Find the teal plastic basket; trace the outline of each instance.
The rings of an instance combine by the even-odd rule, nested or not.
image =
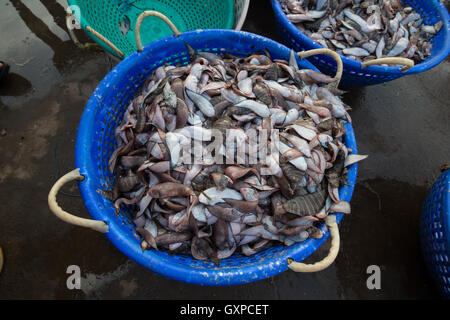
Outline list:
[[[136,21],[141,14],[146,11],[156,11],[168,17],[180,32],[190,31],[200,29],[240,29],[247,12],[249,0],[94,0],[68,0],[73,15],[85,32],[107,52],[121,59],[137,51],[135,36]],[[172,35],[171,29],[160,19],[156,17],[146,17],[142,23],[140,30],[143,46],[159,39]],[[120,54],[104,41],[96,33],[100,34],[116,47],[124,55]]]

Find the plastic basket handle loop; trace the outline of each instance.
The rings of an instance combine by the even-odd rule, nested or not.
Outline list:
[[[105,37],[99,33],[91,27],[90,26],[86,26],[86,30],[88,31],[98,38],[106,44],[117,54],[122,58],[125,56],[123,52],[118,49],[114,44]]]
[[[403,65],[404,66],[400,69],[403,73],[404,72],[414,67],[414,61],[410,59],[399,57],[388,57],[384,58],[376,59],[361,63],[361,67],[364,68],[372,65],[389,64],[399,65]]]
[[[324,54],[329,55],[334,58],[337,64],[337,70],[336,74],[334,78],[335,79],[334,86],[337,88],[339,85],[340,81],[342,77],[343,69],[343,63],[341,57],[335,52],[329,49],[325,48],[321,48],[319,49],[315,49],[306,51],[298,52],[299,57],[302,59],[315,55]]]
[[[143,19],[149,16],[154,16],[159,18],[163,20],[171,29],[175,36],[176,37],[177,37],[181,34],[174,24],[171,21],[168,17],[159,12],[155,11],[144,11],[138,18],[136,22],[135,33],[136,42],[137,48],[139,53],[143,51],[143,47],[140,34],[140,30]]]
[[[96,231],[103,233],[107,233],[109,231],[109,227],[105,222],[77,217],[65,211],[58,205],[56,200],[56,196],[61,187],[67,183],[71,181],[77,180],[81,181],[84,180],[84,176],[81,175],[79,169],[76,169],[63,176],[54,184],[49,193],[48,198],[48,202],[50,210],[59,218],[67,223],[83,227],[89,228]]]
[[[68,32],[71,39],[77,47],[84,50],[87,49],[91,49],[100,50],[101,48],[98,44],[94,43],[88,43],[82,44],[78,39],[78,38],[73,30],[74,29],[68,28]],[[70,21],[68,20],[74,17],[72,13],[68,13],[66,16],[66,24],[68,25]]]
[[[122,51],[119,50],[115,45],[102,35],[89,26],[86,26],[86,30],[88,31],[98,38],[106,44],[118,55],[122,58],[125,56]],[[76,36],[73,30],[69,28],[68,31],[69,31],[69,35],[74,43],[80,48],[83,49],[89,49],[93,48],[98,49],[99,45],[95,43],[91,43],[81,44],[77,37]],[[73,13],[68,13],[66,17],[66,21],[67,20],[72,17],[73,17]]]
[[[292,259],[288,259],[287,263],[289,268],[295,272],[301,272],[305,273],[322,271],[331,265],[337,257],[339,250],[340,242],[340,238],[335,214],[326,217],[325,221],[330,231],[331,235],[331,245],[330,250],[327,256],[322,261],[312,264],[307,264],[294,262]]]

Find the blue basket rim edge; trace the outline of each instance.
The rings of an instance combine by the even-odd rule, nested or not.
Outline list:
[[[441,200],[441,212],[437,213],[441,220],[444,234],[444,243],[446,246],[446,253],[447,257],[450,257],[450,169],[447,169],[440,174],[427,194],[422,206],[422,212],[420,222],[420,233],[419,233],[421,252],[429,275],[432,280],[435,287],[444,298],[449,299],[450,297],[450,283],[444,281],[442,277],[445,277],[441,268],[447,268],[448,262],[439,261],[439,259],[434,251],[434,244],[437,239],[435,238],[435,234],[430,234],[430,224],[429,217],[436,214],[435,209],[437,208],[429,207],[434,204],[433,197],[438,193],[443,192]],[[438,189],[440,184],[442,184],[442,190]]]
[[[94,112],[95,106],[102,103],[102,98],[98,94],[103,88],[121,74],[115,67],[102,81],[92,95],[83,114],[78,131],[76,145],[76,165],[80,170],[81,174],[85,175],[85,180],[79,184],[80,190],[86,207],[92,206],[99,212],[105,209],[102,205],[98,203],[98,195],[92,190],[88,190],[90,183],[89,172],[95,172],[96,170],[87,156],[77,150],[87,150],[86,140],[89,145],[91,133],[84,128],[88,128],[94,124]],[[194,275],[186,275],[184,268],[177,268],[173,265],[169,271],[163,261],[158,261],[159,256],[156,259],[151,257],[151,251],[147,251],[145,255],[136,256],[130,255],[130,251],[126,244],[127,240],[113,232],[118,230],[107,217],[94,214],[88,209],[91,216],[95,219],[102,220],[110,224],[111,231],[106,236],[116,247],[126,255],[135,261],[159,274],[181,281],[197,284],[216,285],[232,285],[245,283],[265,279],[267,275],[261,275],[254,279],[246,279],[231,277],[230,279],[211,280],[200,279]],[[135,52],[120,63],[120,69],[126,69],[132,66],[135,55],[145,55],[148,50],[159,45],[171,40],[173,41],[175,37],[171,36],[147,45],[142,53]],[[357,170],[356,164],[350,168],[349,179],[349,185],[339,192],[343,192],[342,199],[350,201],[356,180]],[[270,39],[247,32],[228,30],[221,30],[221,32],[237,34],[241,37],[250,38],[257,38],[265,40],[285,50],[289,50],[289,48]],[[347,124],[346,144],[353,150],[351,151],[357,153],[356,142],[352,126]],[[300,259],[302,260],[311,254],[319,247],[323,244],[328,237],[328,232],[322,239],[318,240],[309,239],[315,241],[316,245],[308,245],[309,250],[303,250],[306,254]],[[198,37],[199,31],[190,31],[182,34],[181,38]],[[268,276],[277,274],[287,269],[287,264],[283,266],[283,270],[275,269]],[[200,31],[204,34],[217,34],[218,29]],[[342,214],[337,215],[338,223],[342,218]],[[295,254],[290,255],[297,260]],[[307,61],[301,61],[302,64]]]
[[[422,216],[421,218],[427,215],[427,204],[432,202],[432,196],[436,193],[443,192],[441,200],[441,212],[439,214],[443,225],[445,242],[447,246],[448,255],[450,256],[450,168],[441,173],[434,183],[428,193],[423,204],[422,211]],[[437,190],[438,184],[442,181],[443,186],[443,190]]]
[[[344,65],[344,69],[347,66],[357,69],[364,70],[367,72],[374,72],[388,74],[395,74],[401,76],[415,74],[423,72],[432,68],[444,61],[450,53],[450,16],[444,5],[436,0],[430,0],[439,7],[439,11],[443,16],[443,25],[440,32],[445,32],[448,40],[445,47],[436,55],[432,56],[432,58],[419,64],[415,64],[414,67],[405,72],[401,72],[398,67],[392,66],[370,66],[363,69],[361,67],[361,62],[356,61],[340,55]],[[300,39],[315,49],[324,48],[324,47],[316,43],[297,29],[293,23],[288,20],[278,0],[271,0],[272,6],[276,17],[283,22],[283,25],[289,29],[291,33],[295,34]]]
[[[446,233],[445,237],[447,241],[446,240],[448,254],[450,255],[450,169],[446,169],[441,175],[445,178],[444,184],[445,184],[444,188],[444,192],[442,200],[443,219],[444,229]]]

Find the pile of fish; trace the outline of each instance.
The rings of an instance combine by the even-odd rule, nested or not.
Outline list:
[[[294,52],[286,60],[272,59],[265,49],[247,57],[237,57],[226,53],[222,56],[206,52],[197,52],[187,44],[191,58],[190,63],[184,66],[162,66],[155,70],[137,97],[130,104],[114,134],[118,145],[109,161],[109,169],[116,177],[113,189],[102,192],[105,197],[113,202],[118,212],[122,204],[131,206],[136,230],[142,236],[141,249],[163,249],[175,253],[191,253],[194,258],[202,260],[208,259],[216,263],[236,252],[249,256],[269,246],[280,243],[288,246],[307,239],[323,237],[317,225],[330,213],[337,212],[350,213],[350,204],[340,200],[338,189],[346,180],[346,167],[365,157],[350,153],[343,142],[344,124],[350,120],[349,108],[339,97],[343,92],[335,88],[335,79],[310,69],[299,69]],[[207,149],[212,140],[209,133],[213,130],[228,136],[231,131],[235,139],[231,143],[224,138],[215,154],[227,155],[226,162],[220,164],[205,153],[194,153],[196,159],[190,165],[183,162],[182,149],[197,144]],[[250,164],[254,147],[258,147],[265,160]],[[267,133],[267,143],[261,135],[252,145],[249,132],[253,130]],[[224,152],[225,148],[235,151],[242,147],[244,151],[239,162],[237,152],[231,156]],[[276,140],[275,149],[267,146]]]
[[[399,0],[288,0],[280,0],[282,7],[288,18],[300,31],[319,44],[349,58],[360,61],[365,61],[387,57],[402,57],[412,59],[416,64],[424,61],[431,53],[431,38],[440,31],[443,24],[441,20],[434,25],[425,25],[423,19],[412,7],[406,6]]]

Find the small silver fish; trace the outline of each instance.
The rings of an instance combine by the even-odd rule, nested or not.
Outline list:
[[[127,35],[127,34],[130,29],[131,22],[128,16],[125,15],[121,21],[119,21],[119,30],[120,30],[122,35],[124,36]]]

